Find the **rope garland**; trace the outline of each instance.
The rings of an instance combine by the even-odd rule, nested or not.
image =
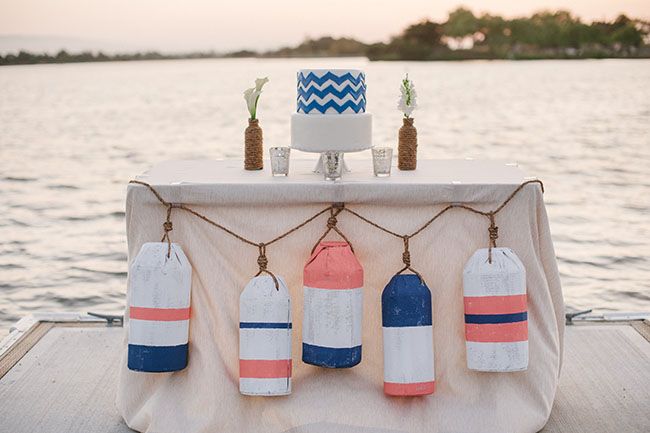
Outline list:
[[[168,258],[171,253],[171,239],[169,233],[174,229],[171,219],[172,209],[179,209],[185,211],[232,236],[246,244],[258,248],[259,253],[257,261],[259,271],[255,276],[265,273],[272,277],[276,287],[279,291],[278,278],[267,269],[268,261],[266,254],[267,247],[287,237],[306,226],[325,213],[330,212],[324,234],[320,237],[312,249],[312,253],[323,239],[328,235],[330,231],[334,231],[352,247],[348,239],[337,226],[338,221],[337,217],[344,211],[354,216],[364,222],[382,231],[403,241],[404,249],[402,256],[402,260],[405,266],[396,274],[409,270],[414,273],[424,283],[421,275],[411,267],[411,258],[409,248],[409,241],[429,227],[438,218],[452,209],[462,209],[485,217],[489,219],[488,236],[488,261],[492,264],[492,249],[496,248],[498,236],[498,226],[496,226],[496,217],[526,185],[536,183],[540,185],[542,193],[544,193],[544,186],[541,180],[527,180],[521,184],[498,206],[493,210],[485,211],[463,204],[450,204],[434,215],[420,227],[410,234],[401,234],[379,224],[351,209],[343,203],[335,203],[323,209],[307,219],[267,242],[256,242],[245,237],[183,204],[172,203],[165,200],[155,188],[148,183],[132,179],[129,184],[137,184],[148,188],[160,203],[167,208],[166,219],[163,225],[164,233],[161,242],[168,241]]]

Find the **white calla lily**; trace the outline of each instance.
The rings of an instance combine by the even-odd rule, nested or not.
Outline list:
[[[259,91],[260,92],[262,91],[262,87],[269,81],[268,77],[263,77],[265,78],[259,78],[255,80],[255,90]]]
[[[269,81],[268,76],[263,78],[259,78],[255,80],[255,87],[247,89],[244,93],[244,97],[250,117],[252,120],[256,119],[256,115],[257,107],[260,95],[261,95],[263,86]]]

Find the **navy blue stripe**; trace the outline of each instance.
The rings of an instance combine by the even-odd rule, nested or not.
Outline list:
[[[465,323],[472,324],[490,324],[509,323],[525,321],[527,320],[527,312],[519,312],[521,313],[501,314],[496,314],[492,315],[482,314],[481,315],[475,314],[465,314]]]
[[[313,345],[303,343],[303,348],[302,359],[305,363],[327,368],[347,368],[355,366],[361,362],[362,345],[350,348],[332,348]]]
[[[382,327],[397,327],[432,326],[432,315],[431,294],[428,288],[420,279],[417,275],[409,274],[400,274],[393,277],[385,288],[382,294]]]
[[[285,323],[287,322],[282,323],[260,322],[240,322],[240,329],[292,329],[292,323]]]
[[[128,344],[128,369],[143,372],[169,372],[181,370],[187,366],[188,358],[188,343],[176,346],[149,346]]]

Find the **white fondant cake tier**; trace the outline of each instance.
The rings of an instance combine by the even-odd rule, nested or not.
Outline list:
[[[293,113],[291,120],[291,147],[295,149],[310,152],[338,151],[343,152],[354,152],[368,149],[372,147],[372,115],[367,113],[328,115],[317,116],[299,113]]]

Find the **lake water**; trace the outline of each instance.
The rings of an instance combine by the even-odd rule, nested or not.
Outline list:
[[[494,158],[518,162],[527,173],[544,180],[547,191],[545,195],[566,300],[569,307],[625,311],[650,311],[650,61],[640,60],[493,62],[370,63],[363,59],[328,59],[320,60],[194,60],[0,67],[0,335],[15,320],[34,310],[120,312],[124,305],[127,263],[124,215],[125,188],[129,178],[166,159],[241,157],[246,114],[242,92],[258,76],[268,75],[271,79],[261,99],[259,112],[267,145],[289,145],[289,116],[295,109],[295,70],[302,67],[361,67],[367,71],[368,111],[374,114],[374,139],[376,145],[395,145],[400,116],[395,107],[400,77],[407,71],[416,84],[420,107],[415,113],[422,158]]]

